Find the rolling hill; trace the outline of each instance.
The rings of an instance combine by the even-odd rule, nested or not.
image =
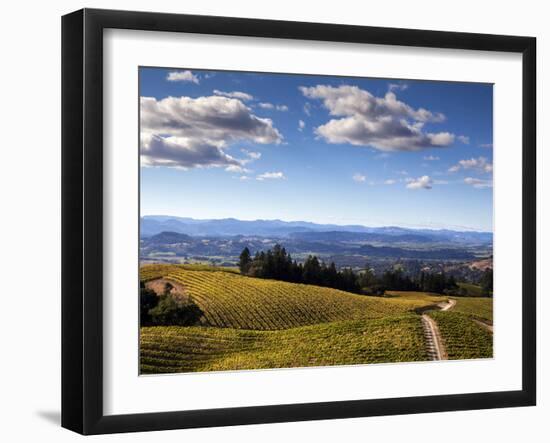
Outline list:
[[[141,279],[145,282],[161,278],[176,286],[176,290],[191,298],[205,314],[200,323],[205,326],[241,329],[266,330],[277,330],[336,321],[379,318],[406,313],[420,307],[428,306],[447,299],[447,297],[430,296],[420,292],[413,292],[401,297],[392,297],[386,298],[361,296],[330,288],[247,277],[231,272],[220,271],[192,270],[184,265],[144,265],[141,270]]]
[[[140,374],[303,367],[420,361],[429,360],[427,341],[419,311],[426,312],[436,320],[450,359],[483,358],[492,356],[492,334],[475,319],[489,320],[492,316],[492,299],[460,298],[456,304],[456,311],[437,311],[437,305],[449,298],[421,292],[390,292],[384,297],[361,296],[329,288],[242,276],[233,268],[221,268],[204,265],[154,265],[142,265],[140,272],[140,279],[153,290],[161,291],[167,281],[172,284],[176,295],[185,295],[200,307],[203,314],[197,326],[145,326],[140,328]]]
[[[427,360],[422,327],[418,317],[413,314],[402,314],[397,316],[377,319],[327,323],[277,331],[261,331],[220,328],[188,327],[143,327],[140,336],[140,367],[143,374],[254,369],[359,364]]]

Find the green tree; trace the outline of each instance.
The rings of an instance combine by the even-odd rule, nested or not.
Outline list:
[[[358,283],[361,288],[371,288],[376,285],[377,281],[376,276],[372,269],[369,267],[368,263],[367,263],[364,270],[358,275]]]
[[[246,246],[241,253],[239,257],[239,266],[240,272],[244,275],[248,273],[252,264],[252,261],[250,251]]]
[[[190,300],[179,300],[169,294],[163,294],[159,299],[158,304],[148,312],[151,318],[151,323],[157,325],[171,325],[188,326],[196,324],[203,314],[202,310]]]
[[[309,284],[319,284],[321,281],[321,268],[318,257],[309,255],[303,266],[303,279],[304,283]]]
[[[142,281],[140,284],[140,323],[142,326],[146,325],[151,324],[152,319],[150,314],[150,310],[156,307],[159,301],[159,298],[153,290],[146,288]]]
[[[481,278],[480,284],[482,291],[483,295],[488,297],[492,296],[493,292],[493,270],[490,268],[486,268]]]

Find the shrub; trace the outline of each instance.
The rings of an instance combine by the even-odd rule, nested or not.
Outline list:
[[[152,324],[157,325],[171,325],[188,326],[197,324],[203,314],[202,310],[190,300],[184,300],[176,299],[168,293],[163,294],[165,295],[160,296],[158,304],[153,308],[149,312]]]

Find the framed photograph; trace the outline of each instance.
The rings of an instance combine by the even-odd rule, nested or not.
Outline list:
[[[535,283],[536,233],[535,38],[231,18],[84,9],[62,17],[62,171],[63,175],[62,426],[83,434],[94,434],[536,405]]]

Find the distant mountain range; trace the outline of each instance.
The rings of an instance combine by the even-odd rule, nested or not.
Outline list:
[[[210,238],[223,237],[253,236],[274,238],[286,238],[298,241],[322,243],[368,242],[385,243],[424,243],[492,244],[494,234],[490,232],[418,229],[395,227],[367,227],[360,225],[350,225],[318,224],[310,222],[300,221],[289,222],[278,220],[263,220],[245,221],[232,218],[222,219],[198,219],[168,216],[145,216],[141,218],[140,234],[141,238],[146,239],[162,233],[167,236],[165,244],[171,242],[169,236],[175,233],[189,236]]]

